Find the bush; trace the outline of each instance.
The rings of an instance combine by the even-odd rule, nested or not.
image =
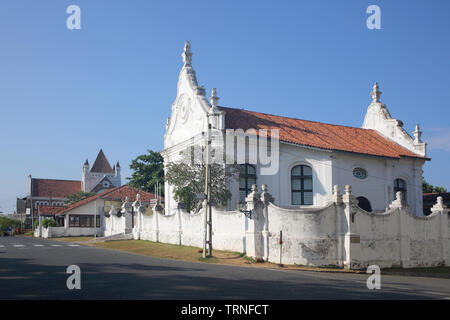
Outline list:
[[[50,218],[45,218],[47,219],[43,219],[42,224],[43,228],[47,229],[49,227],[57,227],[57,225],[56,221]]]

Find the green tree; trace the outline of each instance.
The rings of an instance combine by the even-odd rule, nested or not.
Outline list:
[[[57,223],[54,219],[48,218],[42,220],[42,224],[43,228],[47,229],[49,227],[57,227]]]
[[[424,180],[423,181],[422,185],[423,193],[446,193],[447,191],[447,189],[443,187],[439,186],[434,186],[430,184]]]
[[[95,192],[85,192],[81,191],[69,195],[66,204],[70,205],[78,202],[92,196],[96,194]]]
[[[0,234],[2,234],[7,231],[8,227],[11,227],[13,230],[21,225],[21,223],[19,220],[11,219],[5,216],[0,216]]]
[[[175,199],[179,199],[186,206],[186,210],[190,212],[196,212],[202,208],[202,200],[197,198],[197,194],[204,194],[205,188],[205,163],[201,148],[189,148],[182,152],[182,159],[178,162],[171,162],[167,165],[166,180],[173,188]],[[227,186],[227,181],[231,178],[236,178],[236,173],[239,168],[235,165],[230,165],[225,168],[222,164],[213,163],[210,170],[211,174],[211,190],[212,202],[225,206],[232,195]]]
[[[148,150],[148,154],[140,155],[135,159],[131,161],[130,168],[133,172],[130,178],[126,178],[129,180],[128,185],[138,188],[149,192],[156,193],[156,183],[159,182],[159,192],[163,197],[164,193],[164,162],[162,157],[159,152]]]

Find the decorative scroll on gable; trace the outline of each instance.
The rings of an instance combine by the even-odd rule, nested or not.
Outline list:
[[[374,130],[386,137],[392,140],[411,151],[421,156],[426,156],[426,143],[422,142],[420,139],[422,133],[417,124],[414,133],[414,140],[403,127],[403,122],[399,120],[392,118],[385,104],[380,102],[380,96],[382,92],[379,91],[378,83],[375,83],[373,87],[373,91],[371,92],[372,102],[367,110],[362,128]]]

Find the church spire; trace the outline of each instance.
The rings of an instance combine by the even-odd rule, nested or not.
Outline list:
[[[379,86],[377,82],[375,82],[373,86],[373,89],[371,93],[372,98],[372,102],[380,102],[380,96],[382,93],[383,92],[379,91]]]
[[[190,43],[191,42],[187,41],[185,43],[184,49],[182,55],[183,61],[185,66],[187,65],[191,65],[192,59],[192,55]]]

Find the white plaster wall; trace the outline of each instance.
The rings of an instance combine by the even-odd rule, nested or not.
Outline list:
[[[237,252],[246,252],[246,233],[248,222],[248,220],[242,212],[238,211],[224,211],[213,207],[212,222],[213,220],[213,247],[219,248],[222,250],[227,250]]]
[[[290,264],[311,265],[333,265],[337,264],[336,253],[336,213],[334,203],[318,210],[306,209],[285,209],[270,205],[268,209],[269,231],[271,236],[269,242],[269,261],[279,263],[280,261],[280,231],[282,231],[282,263]]]
[[[104,232],[104,236],[110,236],[112,235],[125,233],[126,225],[126,221],[124,216],[118,217],[114,215],[110,215],[110,217],[104,217],[104,226],[105,228]]]
[[[370,157],[366,156],[341,153],[333,153],[333,164],[332,185],[339,185],[340,189],[344,190],[346,184],[352,185],[352,192],[355,197],[364,196],[370,201],[373,211],[384,211],[395,198],[394,185],[394,180],[398,178],[405,180],[407,184],[407,203],[412,213],[419,216],[423,216],[422,199],[422,166],[425,161],[405,158],[399,159],[393,159]],[[353,176],[353,168],[360,167],[365,169],[368,175],[366,179],[359,179]]]
[[[182,236],[181,240],[183,245],[199,247],[203,247],[204,214],[202,210],[201,212],[194,214],[189,214],[183,211],[181,211],[180,219],[181,223]]]
[[[50,227],[46,229],[42,227],[42,237],[45,238],[63,237],[82,236],[94,236],[96,232],[96,228],[67,228],[67,229],[63,227]],[[97,234],[99,234],[100,228],[97,228]]]
[[[213,228],[213,248],[217,250],[227,250],[251,254],[259,251],[249,246],[261,246],[257,241],[258,237],[262,239],[263,247],[268,249],[268,261],[280,263],[280,252],[279,233],[283,230],[282,263],[319,266],[340,266],[350,259],[351,265],[363,268],[374,263],[382,267],[402,266],[406,268],[442,265],[450,262],[450,245],[449,241],[450,227],[446,213],[436,212],[428,217],[417,217],[408,212],[406,208],[394,208],[382,213],[370,213],[353,206],[346,207],[349,203],[340,204],[330,201],[326,205],[316,208],[282,208],[270,203],[267,209],[267,217],[268,235],[266,240],[261,218],[250,220],[240,211],[226,211],[214,208],[212,216]],[[156,213],[141,216],[141,223],[133,229],[133,234],[136,239],[140,233],[140,239],[192,246],[201,248],[203,243],[203,212],[196,214],[190,214],[180,209],[170,211],[167,215]],[[258,217],[263,217],[265,210],[258,205],[254,214]],[[344,243],[350,236],[360,240],[349,245]],[[351,210],[354,214],[354,220],[347,218],[345,210]],[[123,232],[125,226],[116,223]],[[108,232],[111,225],[108,221],[106,227]],[[120,222],[126,219],[114,217]],[[119,231],[114,228],[113,232]]]
[[[418,217],[413,215],[404,209],[393,209],[381,214],[367,213],[359,209],[355,217],[356,231],[361,237],[360,256],[356,259],[361,262],[361,266],[367,266],[371,264],[376,264],[382,267],[426,267],[442,265],[446,259],[445,254],[441,251],[443,245],[448,247],[449,241],[448,236],[444,239],[441,238],[440,227],[441,213],[424,217]]]
[[[394,209],[382,214],[374,214],[368,213],[362,210],[358,210],[358,213],[355,217],[356,231],[360,236],[360,257],[357,259],[364,264],[369,262],[378,266],[383,267],[400,266],[401,262],[400,257],[400,244],[398,210]]]
[[[178,212],[174,211],[168,215],[164,215],[157,213],[158,217],[159,229],[159,241],[161,242],[175,244],[180,244],[179,216]]]

